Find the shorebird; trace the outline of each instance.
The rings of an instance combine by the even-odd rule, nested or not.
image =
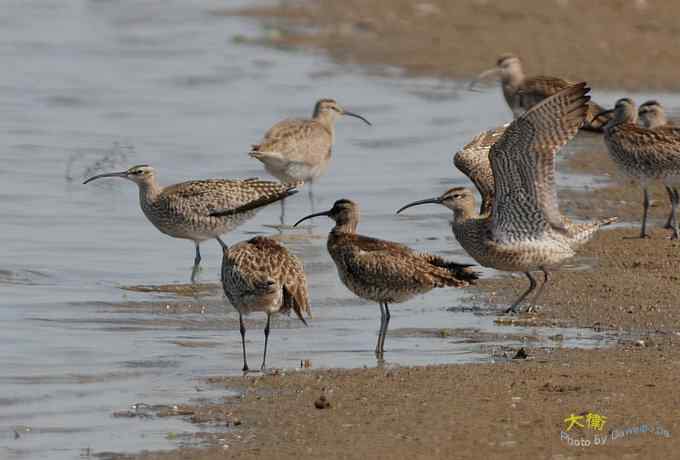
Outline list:
[[[372,124],[362,116],[344,109],[334,99],[322,99],[316,102],[311,119],[287,119],[277,123],[265,133],[264,137],[259,144],[252,145],[249,155],[263,163],[267,172],[284,183],[291,183],[302,182],[309,183],[309,199],[313,209],[313,202],[312,185],[315,180],[326,172],[331,158],[331,153],[334,140],[334,129],[337,118],[343,115],[358,118],[368,125]],[[282,223],[283,225],[284,210],[282,201]]]
[[[604,126],[604,137],[610,157],[624,174],[639,181],[643,190],[643,213],[640,237],[647,238],[646,225],[649,203],[648,187],[650,182],[657,180],[661,180],[667,188],[671,189],[670,195],[672,207],[670,221],[673,229],[672,240],[680,237],[676,215],[679,196],[677,189],[680,184],[680,129],[670,126],[660,126],[652,129],[640,127],[636,124],[638,112],[633,101],[627,97],[617,100],[614,109],[605,111],[605,115],[613,114],[613,118]]]
[[[377,239],[357,234],[356,230],[359,222],[359,210],[357,204],[347,199],[340,199],[327,211],[311,214],[299,220],[295,226],[308,219],[324,215],[335,221],[335,225],[328,235],[327,248],[336,266],[340,278],[344,285],[358,297],[379,303],[381,312],[381,322],[375,352],[380,358],[384,352],[384,344],[390,318],[389,304],[405,302],[417,295],[426,293],[434,288],[447,287],[465,287],[474,282],[478,277],[477,273],[469,269],[469,265],[462,265],[431,254],[417,253],[406,246],[398,243]]]
[[[489,151],[492,145],[501,137],[508,125],[506,125],[488,130],[479,134],[454,155],[454,165],[472,181],[478,190],[482,198],[480,210],[480,215],[485,215],[491,212],[494,194],[494,185],[493,174],[489,158]]]
[[[165,187],[158,186],[155,169],[147,165],[136,165],[124,171],[96,175],[84,181],[84,185],[97,179],[110,177],[125,178],[137,184],[141,209],[150,222],[163,233],[172,237],[191,240],[195,245],[195,258],[190,281],[195,282],[201,260],[200,242],[220,236],[232,230],[255,215],[257,210],[266,205],[280,200],[297,192],[295,185],[255,179],[235,180],[214,179],[185,182]]]
[[[638,122],[643,127],[652,129],[664,126],[670,126],[670,125],[667,119],[664,107],[656,100],[649,100],[640,105],[638,112]],[[672,187],[665,186],[670,201],[672,205],[676,191]],[[672,212],[671,212],[664,227],[669,229],[673,228],[672,216]],[[680,128],[674,128],[680,132]]]
[[[283,246],[271,238],[258,236],[229,247],[217,236],[218,241],[222,247],[223,253],[221,279],[225,295],[238,312],[243,354],[243,371],[248,371],[245,342],[245,329],[243,321],[243,315],[253,311],[264,311],[267,316],[264,332],[265,340],[261,369],[265,370],[271,315],[278,312],[289,313],[292,309],[301,321],[307,326],[304,314],[311,318],[307,281],[302,262]]]
[[[504,271],[523,272],[529,280],[530,286],[512,305],[507,312],[517,312],[519,306],[536,287],[537,283],[531,272],[541,270],[545,280],[527,310],[532,310],[549,281],[549,273],[567,259],[573,256],[577,248],[590,239],[599,228],[617,220],[608,219],[593,223],[573,224],[559,213],[555,182],[555,153],[576,134],[587,112],[588,89],[583,82],[565,89],[537,104],[510,124],[500,138],[491,148],[489,156],[493,176],[494,196],[491,213],[480,216],[475,210],[475,199],[472,190],[462,187],[452,188],[439,197],[409,203],[398,210],[397,214],[410,207],[428,203],[441,204],[453,211],[452,230],[457,240],[473,259],[482,265]]]
[[[500,56],[497,60],[496,66],[479,74],[475,80],[470,84],[470,89],[479,81],[492,78],[500,80],[504,97],[515,119],[539,102],[574,84],[574,83],[557,77],[543,76],[537,76],[529,77],[525,76],[520,58],[513,54],[509,53]],[[603,115],[597,116],[603,112],[603,108],[593,101],[589,101],[587,113],[582,128],[591,131],[601,132],[605,123],[608,121]]]

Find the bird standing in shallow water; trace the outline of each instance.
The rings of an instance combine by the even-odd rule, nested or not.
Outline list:
[[[664,107],[657,100],[650,100],[640,105],[638,112],[638,120],[640,125],[645,128],[656,129],[654,128],[666,127],[661,130],[664,130],[670,127],[680,133],[680,128],[671,126],[667,119]],[[669,186],[665,186],[670,201],[672,206],[674,199],[678,199],[675,195],[679,192]],[[671,229],[673,228],[673,216],[671,211],[668,217],[664,228]]]
[[[641,127],[636,124],[638,112],[633,101],[628,98],[622,98],[617,101],[614,108],[605,112],[606,116],[613,114],[613,118],[604,127],[604,137],[610,157],[624,174],[639,181],[643,189],[643,216],[640,237],[647,238],[646,225],[649,203],[649,197],[648,186],[652,181],[661,180],[667,188],[672,189],[671,198],[672,203],[671,216],[671,222],[673,229],[672,240],[680,237],[676,215],[679,198],[677,189],[680,185],[680,129],[669,126],[663,126],[650,129]]]
[[[560,78],[547,76],[539,76],[529,77],[525,76],[520,58],[513,54],[508,53],[500,56],[494,68],[482,72],[469,86],[473,87],[478,81],[493,78],[500,80],[504,97],[515,118],[521,115],[539,102],[574,84],[574,83]],[[601,132],[608,119],[602,114],[603,108],[594,102],[589,100],[584,122],[581,128],[592,131]]]
[[[140,205],[145,215],[152,224],[164,234],[177,238],[192,240],[195,245],[195,258],[190,281],[195,282],[201,260],[200,242],[220,236],[232,230],[255,215],[259,208],[298,192],[293,185],[255,179],[237,180],[214,179],[185,182],[165,187],[158,186],[155,170],[146,164],[132,167],[125,171],[97,175],[85,180],[84,185],[99,178],[115,177],[128,179],[138,184]]]
[[[302,182],[309,183],[309,197],[313,212],[314,209],[312,187],[313,182],[326,172],[331,158],[331,153],[334,140],[335,121],[342,115],[354,117],[363,121],[368,125],[372,124],[360,115],[344,110],[334,99],[322,99],[316,102],[311,119],[286,119],[276,124],[268,130],[260,143],[252,146],[250,156],[260,161],[264,164],[266,171],[284,183],[293,183]],[[284,204],[282,200],[281,217],[283,225],[284,211]]]
[[[379,303],[381,311],[381,320],[377,344],[375,351],[379,357],[383,355],[385,338],[390,320],[389,304],[405,302],[415,296],[440,287],[464,287],[473,283],[479,276],[467,266],[447,261],[437,256],[424,253],[417,253],[406,246],[401,244],[360,235],[356,233],[359,220],[358,206],[350,200],[342,199],[335,202],[330,210],[309,215],[299,220],[295,225],[313,217],[326,216],[335,221],[335,225],[328,235],[327,248],[336,266],[340,279],[347,288],[359,297]]]
[[[299,319],[307,326],[304,315],[311,317],[307,282],[302,262],[283,246],[271,238],[259,236],[237,244],[229,248],[221,239],[217,238],[223,249],[221,279],[225,295],[238,312],[243,354],[243,371],[248,371],[245,342],[245,329],[242,316],[252,311],[264,311],[267,316],[264,332],[265,340],[261,369],[265,368],[271,317],[276,312],[287,313],[293,310]]]
[[[507,312],[517,312],[518,307],[538,284],[530,272],[539,270],[544,273],[544,282],[532,302],[528,310],[533,308],[549,280],[549,272],[564,261],[575,254],[575,249],[590,239],[601,226],[612,223],[616,219],[608,219],[597,223],[573,224],[559,213],[555,181],[555,153],[576,134],[586,115],[589,90],[583,82],[572,86],[541,102],[511,123],[500,138],[491,148],[489,155],[493,177],[494,197],[490,215],[476,214],[474,194],[469,188],[454,187],[439,197],[413,202],[402,207],[397,213],[413,206],[429,203],[442,204],[453,211],[452,231],[461,246],[481,265],[505,271],[524,272],[530,282],[529,288],[513,303]]]

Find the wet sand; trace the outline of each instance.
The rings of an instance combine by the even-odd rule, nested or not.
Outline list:
[[[500,53],[514,52],[524,57],[527,74],[547,74],[575,80],[587,80],[594,88],[659,89],[678,89],[677,63],[680,58],[680,48],[674,45],[677,39],[677,19],[680,15],[680,4],[639,0],[598,3],[586,0],[531,0],[519,3],[481,0],[468,0],[454,3],[443,0],[350,0],[342,2],[320,0],[284,2],[272,7],[255,7],[237,11],[229,9],[213,10],[214,15],[243,15],[259,18],[269,26],[266,36],[257,39],[278,46],[321,49],[340,62],[364,64],[378,71],[387,68],[404,69],[409,75],[467,79],[492,66]]]
[[[510,350],[494,363],[424,367],[290,372],[268,376],[211,379],[211,383],[242,391],[240,397],[192,408],[204,415],[200,422],[221,424],[234,430],[211,439],[213,447],[134,456],[138,459],[253,458],[557,458],[671,458],[680,446],[679,346],[680,243],[666,239],[670,232],[660,228],[668,211],[664,189],[653,189],[657,204],[652,210],[651,239],[638,239],[642,195],[637,185],[620,178],[602,146],[573,155],[559,165],[569,171],[606,176],[611,181],[597,190],[561,189],[562,207],[568,215],[585,218],[619,216],[624,223],[599,235],[564,270],[556,274],[538,313],[509,320],[521,324],[550,324],[618,331],[621,337],[618,344],[601,350],[559,349],[551,352],[527,347],[529,359],[511,359],[517,350]],[[420,3],[352,0],[339,4],[324,0],[241,12],[275,25],[277,32],[266,39],[270,43],[322,49],[338,60],[381,66],[398,66],[413,74],[466,78],[487,67],[501,51],[515,50],[527,57],[528,72],[543,72],[573,78],[587,76],[593,84],[610,87],[677,89],[674,63],[680,51],[664,47],[650,54],[650,42],[674,40],[679,5],[652,6],[647,2],[622,2],[617,6],[578,1],[530,2],[520,12],[500,2],[469,2],[455,7],[441,0]],[[484,279],[470,296],[481,297],[492,315],[527,286],[523,275]],[[607,445],[574,446],[560,436],[569,415],[585,415],[590,412],[608,417],[603,431],[574,428],[568,434],[570,440],[608,436]],[[641,425],[651,427],[653,433],[617,433]],[[614,37],[625,42],[626,53],[613,53]],[[315,404],[323,393],[330,407],[317,410]],[[630,64],[618,74],[610,71],[625,61]]]

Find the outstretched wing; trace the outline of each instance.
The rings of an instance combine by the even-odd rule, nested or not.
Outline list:
[[[506,125],[488,130],[479,134],[454,155],[454,165],[474,183],[482,198],[482,202],[479,214],[484,215],[489,213],[493,202],[494,190],[494,181],[489,158],[489,151],[491,147],[501,136],[508,125]]]
[[[492,225],[493,237],[496,241],[504,241],[531,238],[539,235],[549,227],[566,232],[563,219],[559,211],[555,183],[555,153],[576,134],[586,115],[589,89],[584,82],[569,87],[546,99],[512,122],[500,139],[491,148],[490,159],[495,181],[495,198],[492,211],[493,219]]]

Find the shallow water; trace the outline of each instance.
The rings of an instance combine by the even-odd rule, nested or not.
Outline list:
[[[0,78],[1,183],[0,264],[0,458],[71,458],[105,450],[128,451],[176,447],[168,433],[196,430],[180,419],[120,419],[111,415],[136,403],[155,404],[225,396],[225,390],[206,387],[200,378],[241,372],[240,340],[234,314],[218,297],[178,298],[174,295],[123,291],[122,286],[187,282],[193,258],[193,244],[160,235],[140,213],[135,185],[115,179],[82,186],[83,175],[145,163],[155,166],[164,185],[195,178],[265,176],[259,163],[245,155],[250,144],[258,141],[264,130],[285,116],[308,116],[316,98],[331,97],[375,123],[371,128],[352,118],[340,120],[331,171],[314,187],[317,211],[343,196],[360,202],[362,210],[361,232],[407,243],[413,247],[469,261],[449,234],[447,212],[432,206],[396,218],[394,211],[408,201],[435,195],[453,185],[468,185],[451,164],[451,154],[482,129],[504,123],[509,115],[496,90],[468,93],[459,84],[434,80],[366,76],[360,69],[334,64],[319,56],[237,44],[232,37],[261,34],[255,22],[209,14],[210,8],[239,2],[60,0],[13,0],[0,11],[0,51],[4,65]],[[308,358],[314,368],[376,366],[373,350],[379,318],[378,307],[357,300],[341,285],[325,248],[325,236],[331,222],[317,219],[311,230],[284,230],[281,237],[292,250],[302,256],[309,271],[314,317],[308,329],[286,318],[275,321],[269,364],[292,369]],[[390,328],[472,328],[513,336],[513,340],[486,343],[487,348],[460,337],[421,337],[396,333],[387,339],[386,364],[414,365],[489,360],[488,347],[522,344],[516,335],[539,336],[544,346],[597,346],[608,338],[588,331],[497,327],[491,317],[460,311],[470,303],[467,292],[449,289],[437,291],[394,308]],[[257,234],[278,235],[279,208],[275,204],[225,238],[229,243]],[[216,242],[204,243],[202,281],[216,282],[220,254]],[[253,316],[248,335],[251,366],[259,365],[263,337],[261,317]],[[310,211],[306,190],[287,202],[287,218],[290,223]],[[601,103],[612,103],[620,94],[597,94]],[[567,178],[574,184],[593,183],[592,178]],[[678,107],[677,97],[653,95]],[[560,333],[566,338],[556,343],[544,337]]]

